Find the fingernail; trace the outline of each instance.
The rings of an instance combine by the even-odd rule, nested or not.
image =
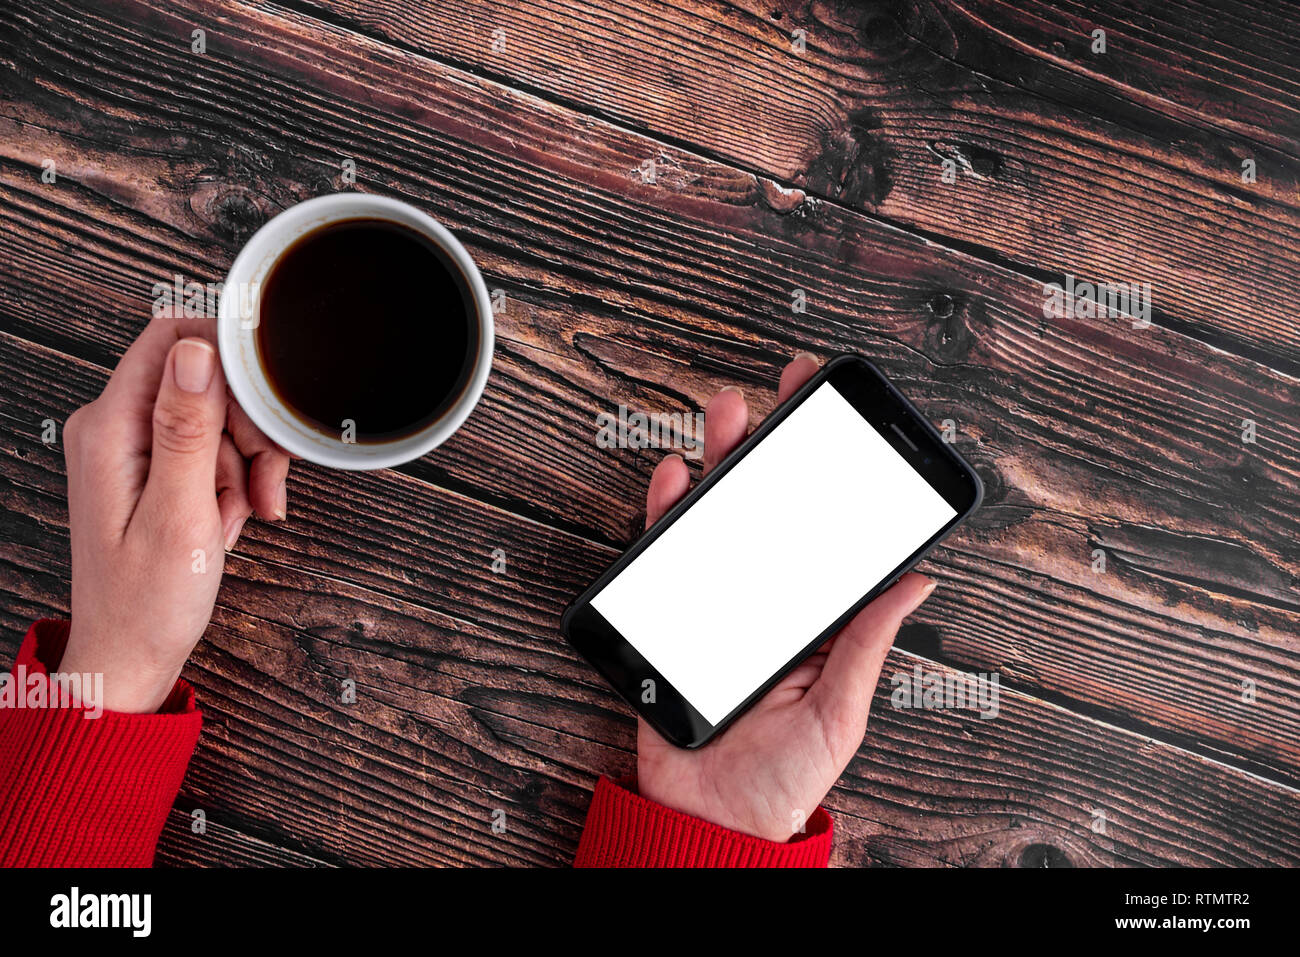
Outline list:
[[[740,396],[743,400],[744,396],[743,391],[738,387],[731,385],[727,385],[720,392],[733,392]]]
[[[226,530],[225,539],[225,550],[228,552],[232,550],[238,539],[247,518],[241,518],[232,522]]]
[[[174,375],[177,386],[183,391],[191,393],[202,393],[206,391],[212,379],[215,368],[215,352],[209,344],[200,340],[182,340],[177,347],[174,362]]]
[[[913,614],[924,604],[938,584],[935,580],[927,578],[927,582],[923,585],[919,596],[915,599],[913,604],[907,615]]]
[[[819,365],[820,361],[817,356],[809,352],[801,352],[795,356],[795,361],[806,358]]]
[[[275,514],[278,520],[284,520],[287,515],[287,493],[286,480],[283,480],[278,487],[276,495]]]

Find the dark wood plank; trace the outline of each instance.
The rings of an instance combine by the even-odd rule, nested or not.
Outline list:
[[[1265,144],[1295,159],[1299,157],[1297,137],[1300,127],[1300,35],[1297,29],[1300,12],[1295,5],[1264,0],[1183,0],[1173,3],[1122,0],[1010,3],[999,0],[966,0],[945,4],[943,18],[958,25],[953,32],[974,41],[955,44],[955,58],[969,68],[978,64],[1007,80],[1014,74],[1018,82],[1059,100],[1095,104],[1099,116],[1121,115],[1135,126],[1139,108],[1189,125],[1229,131],[1241,144]],[[1094,30],[1106,31],[1107,53],[1092,52]],[[1104,106],[1097,87],[1112,90],[1112,103]],[[1124,109],[1132,101],[1137,109]]]
[[[239,832],[223,823],[204,818],[202,833],[194,831],[195,819],[190,816],[198,806],[185,799],[183,807],[179,805],[170,814],[159,843],[155,860],[155,867],[322,867],[324,863],[307,855],[291,852],[282,847]]]
[[[687,0],[655,6],[652,17],[637,3],[568,3],[462,0],[432,6],[413,0],[374,5],[365,0],[305,0],[295,6],[335,23],[532,90],[582,110],[678,142],[949,244],[1009,264],[1037,278],[1151,283],[1155,322],[1300,376],[1300,333],[1283,290],[1300,287],[1300,115],[1300,7],[1252,2],[1156,3],[943,2],[871,4]],[[1091,53],[1091,32],[1106,30],[1107,53]],[[1256,182],[1242,182],[1244,159],[1256,161]],[[943,181],[943,161],[952,160],[956,182]],[[794,30],[804,31],[805,50],[792,49]]]
[[[725,380],[770,385],[784,351],[867,347],[941,418],[953,415],[992,488],[989,507],[959,543],[996,560],[949,616],[908,638],[969,665],[1010,666],[1035,692],[1062,695],[1126,723],[1203,741],[1289,780],[1298,761],[1293,648],[1297,610],[1287,584],[1296,575],[1294,426],[1289,379],[1219,355],[1168,331],[1036,320],[1034,284],[826,206],[802,219],[772,206],[771,194],[747,174],[552,110],[451,71],[422,79],[414,60],[361,41],[353,54],[378,71],[394,58],[405,69],[385,74],[385,86],[404,98],[371,123],[366,168],[398,153],[411,160],[401,185],[468,236],[476,256],[510,285],[515,309],[502,318],[504,383],[462,435],[412,473],[602,541],[624,541],[637,525],[640,490],[654,456],[592,453],[593,412],[623,402],[650,408],[696,407]],[[30,281],[9,295],[21,334],[97,358],[134,337],[141,301],[131,289],[149,289],[171,247],[216,279],[210,244],[236,246],[240,233],[192,215],[197,199],[181,185],[201,164],[168,151],[174,127],[147,112],[132,114],[129,127],[67,112],[66,100],[31,97],[13,142],[20,157],[53,148],[90,172],[51,196],[17,174],[7,179],[9,250]],[[325,129],[342,143],[364,139],[360,121],[305,109],[288,133],[262,128],[280,169],[261,172],[266,194],[287,202],[324,174],[319,154],[301,142]],[[649,191],[621,176],[652,148],[669,157],[680,176]],[[230,124],[253,91],[228,82],[224,65],[207,79],[239,90],[202,106]],[[809,288],[817,312],[797,331],[781,312],[788,288]],[[1264,448],[1241,446],[1237,419],[1246,409],[1268,424]],[[1116,573],[1099,580],[1091,572],[1091,550],[1114,542],[1122,553]],[[314,42],[328,44],[336,58],[351,49],[295,20],[307,62]],[[106,146],[88,152],[74,132],[55,133],[60,124],[91,124]],[[367,568],[368,543],[328,572],[356,578]],[[1117,684],[1096,679],[1148,657],[1162,664]],[[516,130],[509,156],[528,155],[523,169],[504,162],[494,128]],[[152,72],[133,93],[134,103],[165,103]],[[1250,708],[1234,692],[1245,676],[1269,690]],[[431,602],[424,582],[383,582],[382,588]],[[485,194],[518,217],[475,220]],[[69,265],[42,289],[40,263],[55,254]],[[275,18],[244,25],[248,42],[284,26]],[[1238,560],[1211,571],[1203,561],[1206,547]],[[85,220],[116,224],[110,239],[86,234]],[[203,179],[190,189],[201,198],[233,188]],[[1006,594],[1027,595],[1008,626]],[[278,115],[295,116],[289,105],[259,94]],[[1161,528],[1173,558],[1152,553]],[[405,547],[399,534],[386,549],[395,562]],[[174,183],[170,194],[131,184]],[[222,35],[227,44],[242,37],[232,22]],[[1152,442],[1165,450],[1161,462],[1149,463]],[[542,424],[520,406],[548,410]],[[464,115],[483,116],[482,128],[461,123]],[[1071,631],[1055,633],[1062,607]],[[753,312],[755,288],[769,311]]]

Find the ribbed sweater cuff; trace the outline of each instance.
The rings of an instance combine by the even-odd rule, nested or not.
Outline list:
[[[201,713],[196,709],[192,688],[183,680],[178,682],[160,713],[140,715],[104,711],[95,718],[79,707],[0,707],[0,866],[149,866],[165,820],[179,790],[200,731]],[[13,674],[48,675],[47,665],[57,668],[67,641],[69,623],[46,620],[33,623],[18,653]]]
[[[603,776],[597,783],[575,861],[576,867],[824,867],[828,863],[832,841],[832,822],[828,813],[820,806],[807,822],[806,832],[782,844],[737,832],[667,808],[640,796],[623,784]]]

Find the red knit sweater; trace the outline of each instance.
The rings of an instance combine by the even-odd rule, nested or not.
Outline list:
[[[150,866],[162,828],[180,787],[202,725],[192,688],[181,679],[158,714],[134,715],[106,711],[96,718],[77,707],[0,707],[0,866]],[[578,866],[826,866],[833,831],[829,815],[820,807],[807,823],[807,831],[788,843],[769,842],[720,827],[641,798],[628,784],[602,777],[598,782],[574,863]],[[10,690],[17,690],[17,675],[40,681],[61,661],[69,624],[45,619],[33,624],[18,652]]]

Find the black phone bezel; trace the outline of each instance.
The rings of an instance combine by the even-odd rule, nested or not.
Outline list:
[[[858,611],[902,576],[977,509],[983,497],[983,486],[976,472],[913,405],[869,360],[850,352],[833,358],[767,419],[572,602],[562,615],[560,629],[565,638],[611,685],[626,702],[672,744],[689,749],[701,747],[725,729],[852,618]],[[918,473],[955,509],[956,515],[912,555],[883,578],[718,724],[710,724],[591,604],[591,600],[630,563],[818,388],[828,381]],[[639,701],[644,680],[653,679],[656,702],[647,706]]]

